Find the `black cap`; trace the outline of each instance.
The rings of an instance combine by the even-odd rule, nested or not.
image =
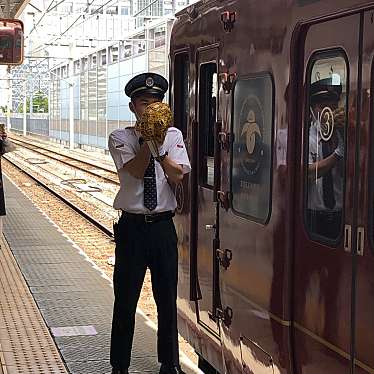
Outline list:
[[[339,82],[334,82],[332,77],[328,77],[330,78],[325,78],[315,82],[311,84],[310,94],[311,96],[311,101],[314,103],[321,102],[329,100],[338,101],[342,92],[342,86]]]
[[[168,88],[168,83],[166,79],[162,76],[158,74],[154,73],[144,73],[138,75],[134,77],[127,83],[125,87],[125,91],[126,95],[132,99],[139,96],[143,94],[151,94],[163,99],[164,95]]]

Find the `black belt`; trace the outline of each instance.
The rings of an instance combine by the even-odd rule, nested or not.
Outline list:
[[[342,214],[342,212],[337,210],[335,211],[323,210],[319,210],[307,209],[307,213],[311,216],[313,216],[317,218],[322,218],[334,220],[336,217]]]
[[[165,220],[169,220],[170,219],[175,215],[173,211],[167,211],[158,213],[148,214],[143,214],[131,213],[124,211],[123,211],[122,215],[125,219],[140,223],[154,223]]]

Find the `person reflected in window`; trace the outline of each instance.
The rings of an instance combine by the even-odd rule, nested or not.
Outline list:
[[[342,88],[340,81],[331,77],[314,82],[311,86],[310,99],[310,113],[311,121],[309,129],[308,172],[308,202],[307,217],[309,230],[313,233],[333,240],[338,238],[341,227],[343,198],[344,176],[344,156],[345,152],[344,135],[345,107],[339,107]]]

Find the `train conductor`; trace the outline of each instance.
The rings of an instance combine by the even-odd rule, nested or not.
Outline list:
[[[113,374],[128,373],[134,332],[136,308],[147,267],[151,273],[153,295],[156,303],[158,316],[158,329],[157,340],[158,360],[161,364],[159,374],[182,373],[179,363],[176,299],[177,295],[177,236],[172,218],[177,204],[171,186],[182,181],[183,175],[191,171],[189,160],[181,131],[174,127],[168,129],[164,142],[160,147],[158,154],[152,155],[150,149],[133,127],[114,130],[109,137],[109,150],[116,166],[120,181],[120,189],[114,201],[114,208],[122,211],[119,221],[114,227],[115,245],[115,263],[113,279],[115,297],[112,326],[110,359]],[[146,73],[135,76],[125,86],[125,94],[130,97],[130,109],[139,120],[149,104],[162,100],[168,88],[168,82],[160,75],[152,73]]]
[[[334,240],[338,237],[341,229],[344,186],[344,167],[345,145],[344,137],[345,119],[345,108],[339,105],[342,89],[340,79],[335,83],[331,77],[318,80],[311,85],[310,100],[311,122],[309,130],[309,157],[308,174],[308,200],[307,219],[308,227],[317,235]],[[325,121],[331,117],[334,118],[330,139],[322,138],[321,131],[324,127],[321,121]],[[330,117],[322,118],[321,113],[327,109],[331,113]],[[339,111],[343,111],[344,115],[338,115]]]

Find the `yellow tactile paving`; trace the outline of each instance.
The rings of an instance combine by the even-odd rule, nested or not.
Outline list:
[[[3,237],[0,240],[0,284],[0,374],[66,374],[67,372],[55,344],[28,288],[7,243]]]

